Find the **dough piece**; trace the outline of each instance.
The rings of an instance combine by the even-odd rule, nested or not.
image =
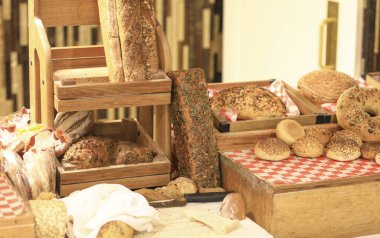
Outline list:
[[[321,142],[316,138],[312,136],[309,136],[305,135],[297,140],[293,145],[292,147],[294,152],[297,156],[308,158],[312,158],[319,157],[323,154],[324,150],[324,146],[322,142]]]
[[[126,141],[119,141],[118,146],[116,152],[116,165],[126,164],[151,163],[156,155],[157,154],[153,151],[148,149],[147,147],[138,145],[137,144]]]
[[[66,221],[67,223],[66,216],[67,218],[66,212],[66,208],[64,204],[61,200],[53,199],[55,200],[29,200],[30,204],[35,220],[35,230],[36,238],[64,238],[66,231]]]
[[[350,139],[340,138],[338,138],[338,139],[330,141],[326,148],[326,156],[331,159],[339,161],[351,161],[359,158],[361,154],[360,149],[360,148],[357,144],[357,143]]]
[[[324,128],[318,127],[310,127],[312,128],[308,128],[305,130],[305,134],[309,136],[313,136],[319,140],[324,146],[327,145],[333,135],[333,133],[329,130]]]
[[[339,99],[337,103],[337,109],[336,114],[339,125],[343,128],[347,130],[351,130],[355,132],[361,136],[364,141],[380,141],[380,89],[374,88],[351,88],[343,93]]]
[[[246,212],[245,203],[244,199],[240,193],[230,193],[225,197],[221,206],[220,209],[221,216],[232,219],[242,220],[246,218]]]
[[[117,20],[119,31],[121,50],[124,75],[124,79],[128,82],[133,81],[139,81],[150,80],[156,77],[159,72],[159,68],[158,49],[156,37],[156,20],[154,6],[154,0],[116,0],[116,4]]]
[[[94,116],[92,111],[77,111],[75,112],[59,112],[55,118],[54,122],[54,126],[56,130],[60,130],[66,133],[70,136],[72,144],[81,137],[87,134],[94,125]]]
[[[340,95],[346,90],[357,85],[356,81],[351,77],[343,73],[332,70],[317,70],[309,73],[302,77],[298,82],[298,87],[300,91],[305,97],[311,101],[316,104],[331,103],[336,103]]]
[[[98,0],[98,5],[102,37],[106,59],[107,66],[109,73],[109,78],[110,82],[124,82],[123,64],[122,61],[121,49],[118,30],[118,24],[116,14],[116,0]]]
[[[150,189],[142,188],[144,189],[135,190],[134,192],[138,193],[144,196],[147,200],[148,201],[157,201],[170,199],[162,193],[158,191],[152,190],[154,189]]]
[[[364,142],[361,148],[361,156],[363,159],[367,159],[374,160],[377,154],[380,154],[380,142]]]
[[[265,138],[267,139],[260,140],[256,145],[254,149],[256,156],[260,158],[260,159],[272,161],[278,161],[283,160],[288,158],[290,154],[290,150],[287,144],[284,142],[276,138]]]
[[[127,224],[120,221],[110,221],[102,226],[97,236],[97,238],[132,238],[134,230],[128,225]]]
[[[62,164],[67,163],[73,165],[77,169],[84,169],[100,167],[105,165],[111,160],[112,156],[117,144],[116,141],[110,138],[97,136],[88,136],[82,138],[72,145],[67,152],[66,152],[62,161]]]
[[[297,122],[293,120],[287,119],[285,119],[278,123],[276,129],[276,134],[277,138],[283,141],[289,145],[290,146],[298,139],[303,136],[305,135],[305,131],[303,127]]]
[[[348,139],[352,140],[360,147],[362,146],[363,142],[361,136],[354,132],[349,130],[341,130],[343,131],[339,131],[335,132],[331,139],[331,141],[332,141],[336,140],[340,138],[344,139]]]
[[[214,133],[214,129],[207,90],[207,86],[203,70],[199,69],[191,69],[186,71],[179,71],[169,72],[168,75],[173,81],[172,92],[171,117],[173,125],[174,137],[173,145],[174,149],[174,156],[177,160],[172,163],[174,164],[178,163],[178,167],[179,175],[185,177],[192,179],[198,186],[207,188],[219,186],[220,180],[218,158],[218,150]]]
[[[236,87],[225,89],[215,94],[211,99],[211,110],[217,110],[223,108],[233,108],[237,109],[238,113],[238,119],[243,119],[247,120],[252,119],[269,118],[273,118],[286,117],[286,108],[281,99],[268,90],[254,85],[243,87]]]
[[[228,218],[225,218],[212,212],[200,210],[185,210],[185,215],[210,227],[214,230],[220,234],[226,234],[237,228],[239,225],[239,221],[237,220],[232,220]]]

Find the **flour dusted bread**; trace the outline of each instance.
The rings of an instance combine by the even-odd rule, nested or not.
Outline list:
[[[238,113],[238,119],[250,119],[271,118],[286,117],[286,108],[281,99],[268,90],[254,85],[244,87],[236,87],[225,89],[217,93],[212,97],[211,102],[211,109],[216,110],[224,108],[233,108],[237,109]]]
[[[124,80],[123,65],[121,55],[121,49],[118,30],[118,26],[116,14],[116,4],[115,0],[98,0],[98,5],[102,38],[105,52],[107,67],[108,67],[109,75],[110,82],[123,82]]]
[[[154,6],[154,0],[116,0],[116,7],[117,21],[119,32],[124,77],[125,81],[140,81],[149,80],[155,77],[159,70],[158,49],[156,38],[156,22]]]
[[[298,87],[301,93],[307,98],[311,101],[316,104],[331,103],[335,103],[338,99],[341,94],[346,90],[352,87],[356,86],[356,81],[351,77],[343,73],[332,70],[317,70],[309,73],[302,77],[298,82]]]

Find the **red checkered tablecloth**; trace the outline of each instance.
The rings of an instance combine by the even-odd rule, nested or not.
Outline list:
[[[236,151],[222,152],[225,156],[249,169],[251,171],[257,176],[270,184],[304,184],[313,182],[358,176],[380,174],[380,166],[373,161],[361,159],[348,162],[342,162],[331,160],[326,157],[313,158],[313,159],[297,157],[293,155],[288,159],[276,162],[266,161],[260,159],[256,157],[253,149],[249,149],[245,150],[234,150]]]
[[[22,213],[24,209],[24,204],[22,200],[17,194],[9,182],[8,178],[7,180],[5,174],[0,174],[0,219],[5,218],[9,218],[14,217]]]

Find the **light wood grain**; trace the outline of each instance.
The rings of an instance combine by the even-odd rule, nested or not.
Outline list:
[[[139,107],[138,110],[138,118],[140,123],[145,129],[152,138],[153,136],[153,129],[154,111],[154,107],[152,106],[147,106],[143,107]],[[172,83],[170,82],[169,82],[170,84]]]
[[[155,126],[156,130],[154,134],[155,134],[155,140],[159,146],[170,159],[171,153],[171,124],[169,110],[169,106],[167,105],[162,105],[160,106],[155,106],[155,110],[156,118],[155,122],[156,124]]]
[[[40,17],[43,21],[46,27],[61,26],[88,25],[99,25],[99,18],[97,2],[96,0],[63,0],[65,1],[57,0],[36,0],[38,6],[38,10],[35,14]]]
[[[53,59],[53,68],[54,70],[65,69],[88,68],[95,67],[102,67],[106,66],[106,61],[104,56],[96,56],[92,57],[88,57],[74,58],[56,59]]]
[[[89,45],[85,46],[81,46],[61,47],[52,47],[52,58],[55,59],[75,58],[86,57],[90,57],[105,56],[104,48],[103,45]]]
[[[124,178],[112,180],[105,180],[93,182],[82,183],[63,185],[60,188],[60,196],[67,196],[71,193],[75,191],[87,188],[97,184],[104,183],[120,184],[130,189],[135,189],[149,187],[155,187],[167,185],[170,180],[170,174],[164,174],[158,175],[147,176],[128,178]]]
[[[54,79],[54,81],[60,81],[62,85],[59,84],[55,86],[55,88],[60,87],[64,86],[67,82],[71,82],[72,86],[73,85],[85,84],[94,85],[89,83],[107,83],[109,82],[108,77],[108,68],[106,67],[94,67],[93,68],[89,68],[67,69],[63,69],[54,71],[53,75]],[[55,89],[55,94],[59,93]],[[74,89],[77,87],[70,87]]]
[[[126,107],[137,106],[163,105],[170,104],[170,100],[171,96],[170,93],[151,93],[153,94],[122,95],[118,95],[106,97],[86,98],[61,100],[55,97],[55,107],[57,111],[64,112],[68,111],[89,110],[94,110],[112,108],[116,108],[124,106]]]
[[[380,72],[375,72],[367,74],[366,78],[366,82],[370,85],[377,88],[380,88],[380,83],[379,79],[380,75]]]

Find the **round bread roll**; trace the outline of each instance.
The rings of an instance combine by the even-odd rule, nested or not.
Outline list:
[[[357,133],[361,136],[364,141],[380,141],[380,89],[374,88],[350,88],[341,95],[337,103],[337,109],[336,114],[339,125],[344,129],[351,130]]]
[[[364,142],[361,148],[361,157],[365,159],[367,159],[374,160],[377,154],[380,154],[380,142]]]
[[[313,158],[318,157],[322,155],[324,150],[324,146],[322,142],[321,142],[316,138],[312,136],[305,135],[297,140],[293,145],[292,147],[294,152],[297,156],[309,158]]]
[[[375,161],[379,166],[380,164],[380,154],[377,154],[375,157]]]
[[[220,212],[221,216],[232,219],[242,220],[246,218],[246,211],[244,199],[240,193],[229,193],[224,199],[220,208]]]
[[[332,70],[317,70],[309,73],[302,77],[298,82],[298,87],[301,93],[307,98],[311,101],[316,104],[331,103],[336,103],[340,95],[346,90],[357,85],[356,81],[351,77],[343,73]]]
[[[264,160],[274,161],[278,161],[283,160],[288,158],[290,154],[290,150],[287,144],[279,139],[275,138],[265,138],[267,139],[260,140],[255,146],[254,150],[257,157]]]
[[[310,127],[305,130],[305,134],[309,136],[312,136],[318,139],[324,146],[327,145],[333,135],[333,133],[329,130],[324,128],[316,127]]]
[[[123,222],[119,221],[110,221],[102,226],[98,233],[97,238],[132,238],[134,230],[127,224]]]
[[[267,118],[271,118],[286,117],[286,108],[281,99],[268,90],[254,85],[244,87],[236,87],[225,89],[215,94],[211,99],[211,110],[217,110],[223,108],[235,108],[238,112],[238,119],[248,120],[250,119]]]
[[[285,119],[278,123],[276,129],[276,134],[277,138],[283,141],[289,145],[290,146],[298,139],[303,136],[305,135],[305,131],[303,127],[297,122],[293,120],[287,119]]]
[[[339,161],[351,161],[356,159],[360,157],[361,153],[360,148],[357,144],[357,143],[352,140],[343,138],[338,138],[333,141],[330,141],[326,148],[326,156],[331,159]]]
[[[331,141],[332,141],[336,140],[340,138],[344,139],[348,139],[352,140],[360,147],[362,146],[363,142],[361,136],[354,132],[349,130],[343,130],[335,132],[331,139]]]

